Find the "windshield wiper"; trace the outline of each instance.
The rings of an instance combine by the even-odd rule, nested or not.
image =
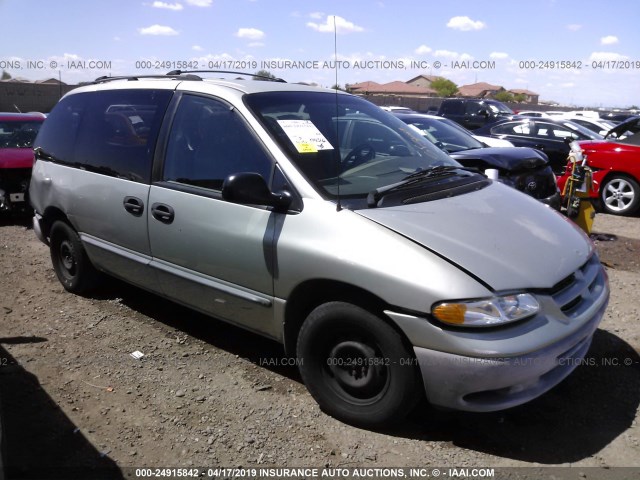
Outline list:
[[[416,184],[428,179],[447,177],[456,175],[456,171],[460,170],[481,173],[477,168],[466,167],[451,165],[440,165],[431,168],[415,172],[405,177],[402,181],[392,184],[380,187],[370,192],[367,197],[367,203],[369,207],[373,207],[377,205],[378,201],[388,193],[412,187]]]
[[[457,170],[470,171],[474,173],[480,173],[479,169],[472,167],[467,167],[452,165],[440,165],[427,169],[418,171],[408,175],[400,182],[397,183],[402,184],[409,180],[419,178],[429,178],[447,176],[451,175]],[[380,188],[386,188],[385,186]],[[390,187],[390,185],[386,187]]]

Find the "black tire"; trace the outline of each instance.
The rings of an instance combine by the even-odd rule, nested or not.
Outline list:
[[[312,311],[303,324],[298,336],[297,351],[301,375],[310,393],[325,412],[347,423],[365,427],[381,427],[400,420],[408,414],[423,396],[422,383],[419,378],[414,355],[405,344],[401,335],[389,325],[372,313],[349,303],[333,302],[321,305]]]
[[[636,212],[640,206],[640,186],[637,181],[630,177],[624,175],[614,174],[607,178],[600,188],[600,204],[603,211],[610,214],[617,215],[630,215]]]
[[[55,221],[50,231],[50,252],[54,270],[60,282],[67,291],[78,294],[84,293],[96,287],[99,282],[100,274],[91,263],[88,257],[77,232],[69,225],[62,221]]]

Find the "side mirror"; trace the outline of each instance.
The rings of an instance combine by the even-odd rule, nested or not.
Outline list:
[[[228,176],[223,183],[222,190],[222,199],[235,203],[270,206],[280,210],[287,209],[291,203],[292,199],[290,193],[285,191],[276,193],[271,192],[266,182],[262,176],[257,173],[249,172],[244,172]]]
[[[489,111],[486,109],[481,109],[478,111],[478,115],[479,115],[487,117],[489,116]]]

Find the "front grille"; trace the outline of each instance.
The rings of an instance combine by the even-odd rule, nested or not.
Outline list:
[[[577,317],[590,307],[597,298],[599,298],[606,287],[606,280],[604,271],[598,259],[597,255],[593,255],[581,268],[554,286],[551,293],[553,299],[567,317],[572,318]]]
[[[537,199],[542,199],[547,198],[555,194],[557,189],[555,179],[551,170],[548,166],[544,168],[532,171],[518,173],[510,175],[512,181],[513,181],[515,188]]]
[[[6,193],[26,193],[28,188],[32,170],[31,168],[14,168],[12,169],[0,169],[0,188],[6,191]]]

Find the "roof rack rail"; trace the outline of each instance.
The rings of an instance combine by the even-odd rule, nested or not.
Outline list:
[[[285,79],[274,77],[268,77],[263,75],[259,75],[252,73],[242,72],[236,71],[214,70],[193,70],[189,71],[179,70],[172,70],[165,75],[170,76],[178,76],[186,74],[203,73],[220,73],[251,76],[256,78],[283,83],[287,83]]]
[[[97,78],[91,83],[95,84],[118,80],[137,81],[141,79],[156,78],[161,78],[166,79],[168,76],[171,77],[182,80],[189,80],[200,81],[203,79],[196,75],[189,74],[185,75],[182,75],[179,73],[170,72],[166,74],[136,75],[124,76],[102,76]]]

